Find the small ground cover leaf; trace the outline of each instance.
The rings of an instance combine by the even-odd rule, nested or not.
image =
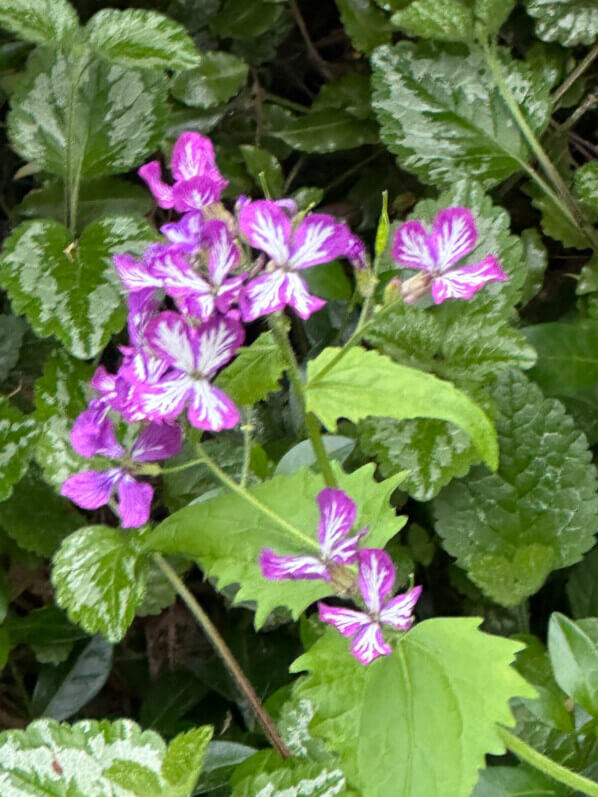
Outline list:
[[[0,501],[7,499],[11,494],[13,486],[24,476],[28,469],[40,432],[38,423],[32,415],[25,416],[5,399],[0,398]]]
[[[523,332],[538,354],[536,365],[530,372],[529,376],[539,385],[546,395],[573,396],[584,391],[593,389],[598,381],[598,320],[577,320],[573,323],[555,322],[534,325],[524,328]]]
[[[598,510],[597,479],[585,436],[577,429],[558,401],[544,398],[539,388],[515,370],[500,375],[492,395],[500,411],[497,424],[501,455],[498,472],[492,475],[482,466],[473,469],[467,478],[452,482],[435,500],[436,527],[446,549],[479,587],[494,600],[507,606],[516,604],[539,589],[549,572],[575,563],[593,544]]]
[[[311,111],[286,123],[284,127],[271,130],[270,134],[281,139],[291,147],[298,149],[304,152],[321,154],[350,149],[368,144],[375,144],[378,140],[377,124],[372,120],[360,119],[345,111],[329,109]]]

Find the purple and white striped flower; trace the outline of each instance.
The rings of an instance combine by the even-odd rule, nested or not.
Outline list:
[[[92,510],[107,504],[115,491],[118,497],[118,508],[123,528],[142,526],[149,520],[153,489],[149,483],[137,481],[134,475],[137,464],[170,458],[180,451],[182,443],[181,429],[176,425],[150,424],[143,429],[128,454],[116,439],[112,422],[107,417],[96,426],[92,436],[92,426],[85,426],[82,422],[74,427],[71,434],[72,447],[82,456],[89,457],[101,455],[114,460],[121,460],[122,464],[100,472],[89,470],[74,475],[65,481],[60,493],[84,509]]]
[[[245,339],[242,324],[229,316],[215,316],[200,327],[192,327],[182,317],[171,311],[166,311],[150,324],[146,332],[146,340],[155,352],[170,368],[157,383],[138,383],[135,393],[137,405],[147,418],[154,420],[175,419],[187,407],[188,417],[191,424],[204,430],[217,431],[234,427],[239,419],[239,412],[230,398],[221,390],[212,385],[210,380],[220,368],[230,361]]]
[[[260,564],[264,577],[270,580],[301,579],[319,579],[330,580],[329,567],[334,563],[343,566],[357,562],[357,546],[366,529],[351,537],[347,536],[355,522],[357,511],[355,503],[340,489],[325,488],[318,494],[317,499],[320,511],[320,519],[318,529],[318,537],[320,548],[320,556],[310,555],[280,556],[268,549],[263,549],[260,558]]]
[[[308,214],[295,228],[280,203],[268,200],[260,200],[243,204],[239,214],[239,226],[244,236],[251,246],[266,253],[270,259],[267,271],[246,285],[241,295],[240,304],[244,320],[249,322],[290,305],[300,317],[306,319],[325,304],[323,300],[311,295],[299,273],[303,269],[329,262],[345,253],[349,245],[351,235],[346,225],[325,214]]]
[[[405,593],[386,600],[393,590],[396,572],[390,556],[384,551],[379,549],[362,549],[357,554],[359,573],[359,585],[368,612],[363,612],[347,608],[329,606],[320,602],[318,606],[320,620],[337,628],[343,636],[352,638],[351,652],[362,664],[367,665],[379,656],[387,655],[392,652],[390,645],[385,641],[382,632],[382,625],[387,625],[398,630],[405,631],[409,629],[413,622],[412,612],[423,588],[418,586]]]
[[[489,281],[504,281],[508,279],[495,256],[488,255],[474,265],[455,267],[455,265],[473,250],[477,242],[478,234],[471,211],[462,207],[450,207],[436,214],[429,235],[420,221],[408,221],[401,225],[396,232],[392,250],[393,257],[402,266],[422,270],[420,274],[403,283],[402,290],[405,301],[413,302],[425,295],[430,287],[433,300],[437,305],[450,298],[469,299]]]

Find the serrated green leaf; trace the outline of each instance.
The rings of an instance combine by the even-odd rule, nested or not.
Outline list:
[[[591,245],[579,227],[572,223],[557,204],[538,186],[534,183],[527,183],[524,188],[525,192],[532,198],[532,204],[541,214],[541,229],[549,237],[561,242],[565,246],[580,249],[588,249]]]
[[[20,547],[37,554],[49,558],[67,535],[84,524],[84,518],[69,502],[57,495],[50,485],[41,478],[37,469],[32,469],[15,485],[11,497],[0,503],[0,525],[7,534],[18,543]]]
[[[197,559],[206,575],[218,580],[218,590],[232,584],[242,585],[234,597],[235,604],[249,599],[257,602],[255,622],[257,628],[264,624],[269,614],[280,605],[288,607],[296,619],[311,602],[331,593],[326,583],[270,581],[263,578],[258,562],[262,548],[268,547],[278,552],[294,554],[317,551],[316,534],[318,519],[316,496],[325,485],[322,476],[306,469],[289,476],[279,476],[250,488],[249,493],[282,518],[290,522],[299,531],[294,534],[240,496],[228,493],[186,507],[173,514],[145,536],[143,543],[145,550],[182,554]],[[382,547],[402,526],[405,520],[396,516],[388,501],[401,476],[378,483],[373,480],[374,465],[369,464],[350,474],[343,474],[339,467],[335,469],[340,485],[359,507],[356,528],[370,527],[365,541],[372,547]]]
[[[70,619],[78,623],[89,633],[101,632],[110,642],[117,642],[124,636],[135,615],[135,610],[145,596],[147,564],[147,558],[140,555],[140,541],[138,535],[105,526],[88,526],[73,533],[64,541],[53,559],[52,583],[55,589],[57,603],[66,610]]]
[[[252,145],[242,145],[240,148],[248,172],[258,186],[262,183],[260,175],[263,174],[268,189],[273,197],[281,196],[283,185],[283,173],[280,164],[275,156],[266,150]]]
[[[541,238],[539,231],[535,228],[529,228],[522,231],[521,236],[521,240],[524,250],[524,260],[527,265],[527,277],[522,291],[521,304],[524,306],[532,300],[540,291],[542,287],[546,270],[548,263],[548,252]]]
[[[10,31],[21,38],[45,46],[56,47],[72,38],[79,26],[77,14],[72,5],[66,0],[3,0],[0,10],[0,26]]]
[[[373,58],[373,105],[380,123],[382,140],[399,159],[401,167],[418,175],[423,181],[436,185],[451,185],[460,175],[478,179],[487,189],[520,170],[530,156],[528,147],[502,98],[482,55],[476,52],[465,55],[455,46],[442,46],[422,41],[417,44],[402,42],[394,47],[384,47],[377,50]],[[534,131],[539,135],[548,123],[551,106],[548,88],[539,69],[511,58],[501,50],[498,56],[505,78]]]
[[[285,761],[271,751],[261,751],[245,761],[234,775],[232,783],[234,787],[230,797],[268,797],[268,795],[288,795],[294,797],[304,795],[311,797],[348,797],[347,785],[345,776],[339,767],[325,765],[321,762],[314,762],[290,758]]]
[[[598,34],[598,7],[593,0],[527,0],[527,12],[536,19],[536,31],[538,36],[545,41],[556,41],[566,46],[571,46],[579,44],[592,44]]]
[[[437,618],[423,622],[394,641],[394,653],[364,667],[350,656],[347,640],[331,628],[291,668],[293,672],[309,671],[295,686],[296,697],[310,700],[317,709],[310,731],[325,739],[331,749],[340,755],[344,772],[363,797],[386,797],[390,794],[412,797],[441,794],[445,797],[462,797],[471,793],[486,753],[502,754],[505,750],[496,730],[496,722],[511,726],[514,722],[508,706],[509,699],[516,695],[533,696],[533,689],[509,666],[520,644],[477,631],[478,618]]]
[[[284,359],[270,332],[261,334],[250,346],[241,348],[238,352],[234,362],[228,366],[219,375],[215,383],[224,391],[238,404],[250,406],[262,399],[266,398],[269,393],[280,389],[279,382],[282,377],[285,367]]]
[[[201,770],[208,746],[213,734],[213,730],[210,726],[196,727],[175,737],[169,744],[162,766],[161,774],[168,784],[166,794],[173,797],[188,797],[196,783],[198,775]]]
[[[39,337],[55,336],[78,358],[87,359],[99,353],[113,334],[121,329],[125,323],[126,313],[117,275],[112,263],[112,255],[121,252],[140,254],[155,237],[146,221],[132,217],[108,217],[88,226],[78,242],[74,243],[66,227],[54,221],[32,221],[21,224],[7,240],[0,262],[0,284],[8,292],[14,311],[26,315]]]
[[[567,594],[571,607],[573,618],[598,617],[598,549],[594,549],[577,565],[571,569],[567,584]]]
[[[530,376],[547,395],[570,396],[594,388],[598,380],[598,322],[590,320],[578,320],[573,323],[553,322],[526,327],[523,331],[527,339],[534,347],[539,355],[535,366],[530,372]]]
[[[311,111],[287,123],[284,127],[271,130],[270,134],[281,139],[290,146],[305,152],[314,153],[327,153],[354,148],[367,144],[375,144],[378,140],[377,125],[372,120],[360,119],[342,110],[325,109]]]
[[[344,28],[357,50],[369,54],[378,46],[389,43],[392,33],[392,29],[387,17],[381,10],[377,8],[371,0],[335,0],[337,5]]]
[[[4,381],[19,359],[19,354],[23,337],[27,328],[25,321],[20,317],[12,315],[2,314],[0,317],[0,381]]]
[[[178,100],[188,106],[204,108],[214,107],[231,99],[243,86],[247,80],[248,66],[239,58],[229,53],[217,51],[205,52],[200,55],[200,64],[196,68],[183,72],[176,77],[171,86],[171,93]]]
[[[360,119],[372,118],[370,79],[368,75],[350,71],[334,82],[324,84],[311,106],[311,110],[341,109]]]
[[[24,415],[11,405],[8,400],[1,398],[0,403],[0,501],[6,500],[11,495],[13,486],[24,476],[28,469],[40,432],[39,425],[34,417]]]
[[[184,27],[171,19],[154,11],[135,9],[117,10],[110,7],[99,11],[91,18],[84,28],[84,32],[91,47],[96,53],[112,62],[126,67],[161,70],[166,69],[186,69],[197,65],[201,57]]]
[[[593,716],[598,715],[598,649],[590,637],[574,622],[558,612],[551,614],[548,631],[548,651],[555,678],[561,689]]]
[[[586,441],[558,401],[544,398],[539,388],[515,370],[499,375],[492,395],[500,411],[497,423],[501,457],[498,472],[490,475],[484,467],[474,468],[467,478],[452,482],[435,500],[436,527],[446,549],[469,574],[473,581],[490,597],[505,606],[514,605],[538,590],[549,571],[574,564],[593,545],[598,505],[596,473]]]
[[[395,12],[392,18],[392,23],[403,30],[409,35],[442,41],[469,42],[474,41],[474,19],[472,5],[466,0],[414,0],[405,10]]]
[[[241,39],[254,38],[267,32],[281,17],[283,9],[281,4],[264,0],[253,0],[250,4],[244,0],[226,0],[224,6],[218,15],[211,19],[210,26],[213,32],[221,37],[229,37],[235,39]]]
[[[428,501],[454,478],[465,475],[472,465],[480,461],[480,456],[468,437],[462,430],[447,422],[427,419],[419,419],[399,421],[391,418],[370,417],[359,424],[359,442],[364,452],[379,461],[381,474],[386,477],[403,469],[408,472],[400,487],[418,501]]]
[[[576,194],[580,201],[590,209],[594,214],[598,214],[598,161],[591,161],[575,171],[575,188]]]
[[[564,797],[569,792],[566,788],[551,778],[536,770],[521,765],[517,766],[494,766],[481,771],[479,781],[471,797]]]
[[[25,76],[11,97],[12,109],[8,116],[9,136],[14,149],[25,159],[52,173],[74,180],[76,176],[87,179],[125,171],[138,164],[159,145],[167,122],[167,79],[161,72],[133,71],[92,58],[91,54],[84,52],[78,60],[59,52],[39,51],[30,59]]]
[[[46,794],[56,797],[88,797],[92,795],[119,794],[129,797],[182,797],[185,792],[173,791],[173,784],[168,777],[171,771],[166,745],[156,733],[142,730],[131,720],[102,721],[84,720],[72,726],[49,719],[33,721],[25,731],[6,731],[0,734],[0,785],[4,791],[18,797]],[[201,743],[208,731],[204,729],[196,729],[180,742],[175,739],[174,757],[178,759],[181,743],[186,750],[190,744],[201,752]],[[188,777],[197,776],[201,762],[194,756],[186,760],[196,769],[188,771]]]
[[[329,431],[334,431],[339,417],[357,422],[370,415],[402,419],[427,417],[450,421],[458,426],[468,434],[481,455],[492,468],[496,467],[498,455],[495,432],[491,422],[479,407],[450,383],[442,381],[429,374],[394,363],[388,357],[357,347],[352,349],[326,373],[324,370],[340,350],[328,347],[314,360],[308,362],[306,393],[307,410],[315,413]]]

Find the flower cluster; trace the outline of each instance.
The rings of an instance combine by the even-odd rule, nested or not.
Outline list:
[[[260,564],[264,577],[271,580],[322,579],[329,582],[338,581],[348,566],[357,564],[357,583],[360,595],[365,605],[364,611],[318,603],[320,620],[334,626],[345,636],[352,638],[351,652],[362,664],[367,665],[378,657],[391,654],[391,646],[383,639],[382,624],[403,632],[408,630],[413,622],[412,612],[421,593],[421,586],[415,587],[407,592],[388,599],[393,590],[396,574],[391,558],[384,550],[357,547],[367,528],[349,537],[357,515],[357,506],[341,489],[325,488],[317,496],[321,519],[318,527],[319,555],[280,556],[269,549],[262,550]],[[352,573],[350,581],[356,581]]]

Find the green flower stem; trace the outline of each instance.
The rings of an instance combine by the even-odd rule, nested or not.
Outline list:
[[[153,469],[151,473],[142,468],[138,472],[141,474],[150,475],[161,475],[179,472],[189,468],[201,465],[206,465],[205,458],[201,457],[186,462],[179,465],[162,468],[160,467],[158,474],[154,474]]]
[[[560,196],[558,203],[565,214],[572,222],[582,230],[592,247],[598,252],[598,233],[585,217],[559,173],[542,147],[522,112],[514,96],[504,78],[501,67],[494,51],[486,42],[484,49],[486,61],[503,99],[540,165]],[[536,179],[534,171],[534,178],[545,191],[545,185]]]
[[[240,486],[244,488],[246,487],[249,475],[251,450],[251,437],[254,426],[253,428],[251,421],[250,409],[243,409],[244,422],[241,427],[241,429],[243,436],[243,461],[241,478],[240,482]]]
[[[236,683],[250,704],[261,726],[272,745],[284,759],[289,756],[289,751],[280,736],[272,719],[264,708],[255,691],[229,648],[215,626],[194,597],[174,570],[160,554],[154,554],[153,559],[177,592],[201,627]]]
[[[574,772],[557,763],[540,753],[502,726],[497,726],[498,733],[505,745],[510,750],[522,760],[550,777],[574,790],[579,791],[591,797],[598,797],[598,783]]]
[[[332,469],[330,461],[322,440],[319,422],[313,413],[307,412],[305,390],[304,384],[294,352],[290,344],[287,333],[279,316],[275,314],[270,317],[270,327],[276,342],[287,364],[287,373],[292,386],[301,404],[303,410],[306,430],[310,440],[319,466],[327,486],[336,488],[338,485]]]
[[[569,74],[563,82],[555,91],[552,97],[555,109],[569,89],[587,70],[598,56],[598,42],[592,48],[585,57]]]

